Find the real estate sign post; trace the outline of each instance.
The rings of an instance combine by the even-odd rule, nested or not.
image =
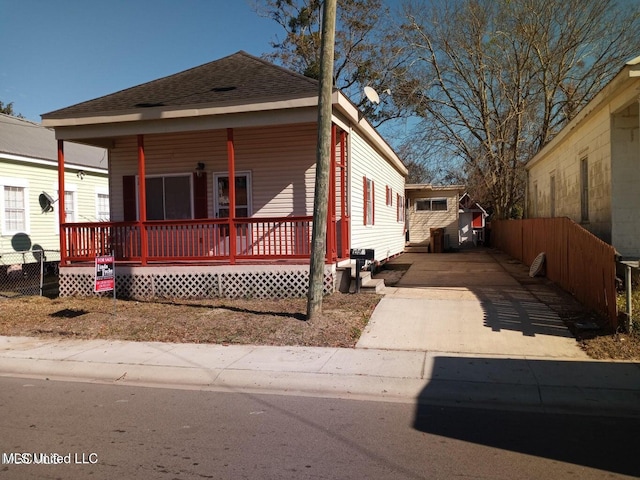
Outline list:
[[[115,268],[114,255],[107,256],[95,257],[95,278],[94,291],[98,293],[102,292],[113,291],[114,305],[114,316],[116,312],[116,300],[115,277]]]

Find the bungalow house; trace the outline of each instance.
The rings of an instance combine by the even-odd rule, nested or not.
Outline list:
[[[529,218],[567,216],[612,246],[624,257],[640,258],[640,219],[638,207],[640,203],[640,106],[638,94],[640,87],[640,56],[624,65],[620,72],[537,154],[526,164],[527,178],[527,198],[525,215]]]
[[[0,114],[0,264],[5,265],[35,261],[32,256],[23,252],[43,251],[47,261],[59,261],[60,236],[57,208],[64,202],[64,216],[67,222],[87,221],[96,222],[109,220],[109,195],[107,173],[107,153],[105,149],[70,143],[67,153],[67,161],[64,166],[64,201],[59,202],[57,151],[57,142],[53,130],[21,118]]]
[[[116,260],[116,283],[121,295],[136,297],[159,296],[183,297],[238,296],[267,297],[302,296],[307,292],[316,163],[318,82],[240,51],[225,58],[118,92],[42,115],[44,125],[54,128],[58,142],[59,169],[66,164],[66,148],[76,142],[108,149],[111,223],[61,221],[61,252],[60,295],[92,294],[93,257],[113,252]],[[390,147],[347,98],[337,89],[332,96],[332,146],[325,282],[325,293],[334,292],[339,266],[349,265],[350,248],[373,249],[378,262],[404,251],[403,192],[407,170]],[[66,179],[59,177],[62,190]]]
[[[410,245],[415,246],[429,246],[431,251],[437,252],[459,247],[459,200],[464,191],[464,187],[459,185],[441,186],[426,184],[407,184],[405,188],[407,207],[407,238]],[[432,233],[440,238],[432,240]]]

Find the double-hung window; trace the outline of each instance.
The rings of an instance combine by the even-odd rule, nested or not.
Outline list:
[[[76,222],[77,207],[76,202],[76,192],[72,190],[73,191],[65,191],[64,194],[65,221],[65,223],[72,223]]]
[[[23,179],[16,179],[0,178],[0,197],[1,221],[1,235],[13,235],[17,233],[29,233],[28,182]]]
[[[97,187],[96,190],[96,217],[99,222],[108,222],[110,219],[110,215],[109,194],[107,188]]]
[[[397,206],[397,222],[401,222],[404,223],[405,221],[405,197],[398,194],[396,195],[397,199],[396,198]]]
[[[364,206],[364,225],[374,225],[375,221],[375,182],[371,179],[365,176],[363,179],[364,196],[363,200]]]

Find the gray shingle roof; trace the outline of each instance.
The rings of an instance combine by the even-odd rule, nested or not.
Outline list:
[[[42,119],[59,119],[98,114],[107,114],[156,107],[166,107],[173,108],[199,105],[216,106],[235,105],[318,96],[318,81],[311,79],[248,54],[242,50],[227,57],[178,73],[114,93],[42,115]]]
[[[29,121],[4,114],[0,114],[0,160],[3,154],[7,154],[41,160],[47,160],[57,162],[57,141],[53,130]],[[107,161],[107,152],[103,149],[69,142],[65,142],[65,163],[75,165],[98,168],[106,170],[108,168]]]

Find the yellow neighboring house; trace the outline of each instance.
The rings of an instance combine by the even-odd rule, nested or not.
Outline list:
[[[602,89],[556,137],[527,163],[527,189],[526,216],[530,218],[566,216],[570,218],[615,248],[623,257],[640,258],[640,119],[640,56],[625,64],[619,73]]]
[[[53,130],[21,118],[0,114],[0,264],[22,263],[20,252],[44,250],[47,261],[59,261],[60,240],[58,220],[57,142]],[[69,143],[67,147],[65,169],[65,202],[66,218],[68,222],[86,222],[109,221],[108,158],[106,149]]]

